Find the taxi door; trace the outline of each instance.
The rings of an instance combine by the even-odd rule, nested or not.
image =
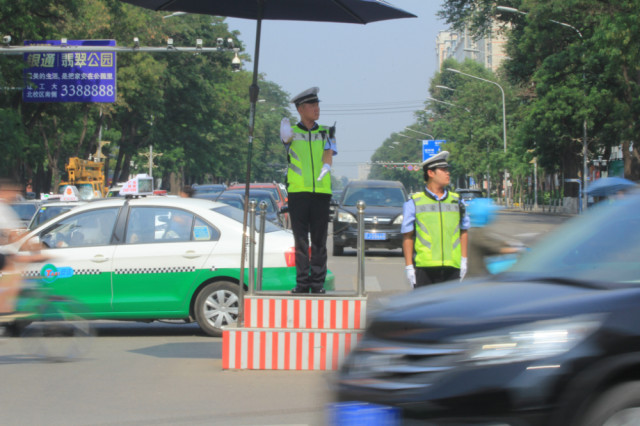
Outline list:
[[[30,266],[27,277],[41,276],[40,283],[52,290],[55,294],[65,296],[84,304],[91,314],[98,316],[110,313],[112,296],[111,279],[112,263],[115,247],[111,242],[114,228],[120,207],[110,207],[85,211],[54,222],[37,235],[45,248],[41,252],[49,258],[47,262]]]
[[[177,318],[188,314],[190,300],[206,261],[219,239],[219,232],[190,212],[178,208],[154,206],[130,206],[125,235],[124,242],[117,246],[114,256],[114,272],[113,276],[114,298],[114,311],[135,318],[161,316],[167,314]]]

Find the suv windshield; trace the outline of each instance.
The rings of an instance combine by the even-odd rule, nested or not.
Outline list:
[[[365,202],[367,206],[400,207],[402,207],[406,200],[405,195],[401,188],[385,187],[369,187],[356,186],[347,188],[342,204],[344,206],[355,206],[360,199]]]
[[[466,201],[468,200],[472,200],[476,198],[483,198],[483,192],[480,190],[458,189],[455,192],[459,194],[462,199]]]
[[[244,219],[244,214],[243,210],[230,206],[226,205],[221,207],[213,208],[212,210],[223,215],[228,217],[242,224]],[[277,231],[283,229],[268,221],[265,221],[265,233]],[[256,231],[260,231],[260,222],[259,217],[257,214],[255,219],[256,223]]]
[[[597,206],[589,210],[583,215],[572,220],[545,239],[522,257],[507,273],[509,278],[513,278],[512,273],[525,278],[559,278],[566,279],[640,285],[640,214],[640,192],[609,205]]]

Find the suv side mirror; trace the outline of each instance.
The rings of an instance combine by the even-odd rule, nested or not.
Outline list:
[[[289,212],[288,208],[288,204],[284,204],[279,210],[279,214],[284,214]]]

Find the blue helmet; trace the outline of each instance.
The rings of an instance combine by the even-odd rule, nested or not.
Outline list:
[[[471,222],[471,227],[482,227],[491,223],[495,217],[495,212],[501,209],[501,207],[494,204],[492,199],[488,198],[476,198],[467,206],[466,210]]]

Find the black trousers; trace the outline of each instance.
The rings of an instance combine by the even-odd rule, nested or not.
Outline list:
[[[323,288],[327,272],[327,249],[326,244],[328,229],[329,211],[331,195],[305,192],[288,194],[288,203],[292,229],[295,242],[295,257],[297,277],[296,289],[307,291],[316,291]],[[309,254],[309,234],[311,238],[311,254]]]
[[[452,267],[445,266],[441,267],[415,267],[416,275],[416,287],[420,287],[452,280],[459,280],[460,276],[460,269]]]

